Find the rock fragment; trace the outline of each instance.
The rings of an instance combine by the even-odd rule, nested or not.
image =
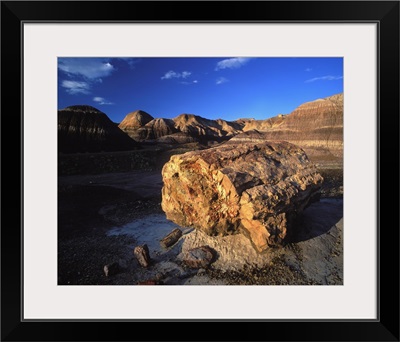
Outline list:
[[[163,285],[163,282],[159,280],[151,279],[149,280],[141,281],[136,284],[138,285]]]
[[[134,254],[137,259],[139,263],[142,267],[148,267],[150,264],[150,259],[149,250],[147,244],[143,244],[145,245],[137,246],[136,246],[134,250]]]
[[[166,236],[160,241],[160,245],[164,248],[167,248],[175,244],[179,239],[182,235],[182,231],[178,228],[176,228]]]
[[[213,262],[214,256],[214,251],[208,246],[202,246],[200,247],[194,248],[189,250],[185,256],[183,260],[186,264],[188,266],[192,268],[206,268]]]
[[[118,273],[120,269],[119,264],[117,262],[113,262],[115,263],[108,264],[104,266],[103,270],[106,277],[112,276]]]

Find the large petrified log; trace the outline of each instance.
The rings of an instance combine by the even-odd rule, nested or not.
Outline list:
[[[319,192],[323,179],[301,148],[286,142],[266,142],[259,144],[228,144],[206,150],[189,152],[181,155],[174,155],[164,166],[162,172],[164,184],[162,191],[162,207],[168,219],[182,226],[191,226],[201,230],[210,236],[244,233],[251,241],[258,252],[265,251],[269,246],[280,245],[287,234],[287,229],[291,224],[293,217],[319,196]]]

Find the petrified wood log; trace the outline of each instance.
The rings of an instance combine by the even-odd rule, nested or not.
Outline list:
[[[172,231],[160,241],[160,245],[165,248],[167,248],[171,246],[177,242],[182,235],[182,231],[178,228],[177,228]]]
[[[168,219],[182,226],[190,226],[201,230],[210,236],[244,233],[251,241],[258,252],[264,251],[270,246],[282,244],[293,217],[310,203],[319,198],[319,192],[323,179],[301,148],[286,142],[266,142],[259,144],[228,144],[206,150],[189,152],[181,155],[174,155],[164,166],[162,172],[164,184],[162,191],[162,207]]]
[[[150,264],[150,259],[149,250],[147,244],[143,244],[145,245],[137,246],[136,246],[134,250],[134,254],[137,259],[139,263],[142,267],[148,267]]]

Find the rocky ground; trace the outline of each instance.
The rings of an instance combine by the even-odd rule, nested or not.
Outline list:
[[[343,173],[341,168],[321,168],[320,172],[325,179],[321,200],[307,208],[296,224],[297,232],[283,248],[272,249],[262,254],[257,254],[242,234],[224,237],[212,238],[196,230],[179,227],[184,234],[176,244],[168,248],[161,247],[159,241],[177,226],[166,219],[160,205],[162,181],[160,170],[141,170],[85,175],[59,176],[58,192],[58,285],[134,285],[138,284],[193,285],[338,285],[343,284],[343,199]],[[207,268],[191,269],[183,261],[188,250],[202,245],[209,245],[215,253],[213,263]],[[135,246],[148,244],[152,264],[147,269],[140,266],[133,252]],[[105,277],[104,265],[116,265],[115,273]]]

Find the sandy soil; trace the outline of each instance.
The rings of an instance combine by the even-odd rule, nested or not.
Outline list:
[[[174,223],[166,220],[160,206],[162,181],[161,171],[137,171],[77,176],[59,176],[59,192],[58,201],[59,217],[58,238],[58,284],[63,285],[83,284],[92,285],[134,285],[142,281],[151,280],[167,285],[212,285],[247,284],[260,285],[277,284],[300,285],[304,284],[335,285],[343,284],[343,250],[342,233],[343,229],[342,170],[323,170],[326,181],[323,191],[323,199],[307,208],[296,224],[297,230],[292,239],[284,248],[273,249],[262,255],[257,254],[243,235],[238,235],[215,238],[211,238],[193,229],[179,227],[184,233],[181,239],[171,248],[163,249],[158,241],[176,227]],[[197,270],[187,268],[182,261],[187,250],[200,245],[209,245],[216,253],[216,258],[210,268]],[[141,268],[133,254],[134,246],[148,244],[152,261],[148,268]],[[118,274],[106,277],[103,271],[104,265],[116,262],[119,266]]]

